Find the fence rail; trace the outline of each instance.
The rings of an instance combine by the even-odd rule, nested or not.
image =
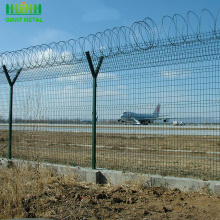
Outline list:
[[[206,179],[219,179],[220,173],[220,51],[220,43],[219,14],[215,17],[207,10],[203,10],[200,17],[190,11],[185,19],[179,15],[163,17],[161,29],[149,17],[128,27],[116,28],[75,40],[32,47],[13,52],[7,52],[0,54],[0,64],[5,65],[0,72],[0,91],[1,97],[0,120],[0,156],[75,165],[96,168],[96,167],[143,173],[179,176]],[[13,118],[9,110],[13,106]]]

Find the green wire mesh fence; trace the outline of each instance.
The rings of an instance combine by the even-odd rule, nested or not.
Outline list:
[[[93,93],[94,83],[89,64],[85,52],[89,49],[95,69],[102,56],[104,57],[97,77],[96,136],[96,167],[142,173],[178,176],[205,179],[219,179],[220,172],[220,47],[218,21],[218,16],[215,18],[205,9],[202,14],[213,18],[212,30],[202,31],[202,24],[203,16],[198,17],[192,12],[188,13],[186,20],[176,15],[171,19],[166,33],[165,22],[169,17],[163,17],[162,28],[166,34],[162,35],[153,21],[149,19],[134,24],[129,28],[123,27],[117,28],[76,40],[48,45],[42,45],[15,52],[8,52],[0,55],[1,64],[6,66],[12,80],[20,68],[21,72],[13,88],[13,107],[12,158],[41,161],[87,167],[91,167],[92,161],[92,133]],[[0,74],[0,90],[1,98],[0,121],[0,153],[2,157],[7,157],[10,92],[7,80],[3,71]],[[193,15],[198,24],[194,29],[189,20]],[[180,30],[176,28],[180,19],[184,25]],[[170,27],[174,24],[174,30]]]

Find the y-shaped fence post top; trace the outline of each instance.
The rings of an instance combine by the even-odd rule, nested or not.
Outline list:
[[[86,54],[87,59],[89,64],[90,70],[92,74],[93,78],[93,104],[92,121],[92,169],[96,169],[96,89],[97,85],[96,80],[102,63],[104,58],[103,56],[101,57],[100,58],[98,64],[96,68],[96,70],[94,70],[94,68],[91,57],[89,51],[87,51]]]
[[[22,68],[19,69],[16,74],[13,80],[11,81],[8,71],[5,65],[2,66],[7,79],[10,86],[13,86],[15,83],[18,77],[21,72]]]
[[[9,75],[8,71],[5,65],[2,66],[6,77],[8,81],[8,83],[10,87],[10,95],[9,112],[9,123],[8,140],[8,159],[11,159],[11,151],[12,135],[12,120],[13,104],[13,86],[15,83],[18,77],[21,72],[22,69],[19,69],[15,76],[13,80],[11,82],[11,79]]]
[[[93,78],[97,78],[98,74],[104,58],[102,55],[100,58],[98,64],[96,68],[96,70],[94,70],[94,68],[91,57],[89,51],[85,52],[86,54],[86,55],[89,65]]]

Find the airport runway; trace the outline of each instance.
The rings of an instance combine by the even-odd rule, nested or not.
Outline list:
[[[163,125],[111,125],[97,124],[97,133],[103,133],[126,134],[135,134],[158,135],[200,135],[205,136],[203,135],[220,136],[220,125],[187,125],[183,126]],[[13,130],[24,130],[47,131],[52,131],[57,132],[55,131],[70,132],[92,132],[92,125],[80,124],[64,124],[66,125],[58,124],[13,124]],[[0,124],[0,130],[4,130],[8,128],[8,125],[4,124]]]

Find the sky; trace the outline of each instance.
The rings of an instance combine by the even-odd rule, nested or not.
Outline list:
[[[42,14],[40,17],[43,22],[6,22],[6,4],[21,4],[22,1],[12,0],[1,0],[0,5],[0,25],[1,29],[0,42],[1,42],[0,53],[7,51],[14,51],[32,46],[54,42],[65,41],[71,39],[75,39],[116,27],[125,26],[131,26],[134,22],[142,20],[147,17],[151,18],[160,27],[163,16],[167,15],[172,16],[175,14],[179,14],[186,18],[187,11],[192,11],[200,16],[202,9],[208,9],[216,16],[220,7],[220,0],[115,0],[66,0],[63,2],[55,0],[26,0],[26,4],[42,4]],[[180,118],[183,117],[214,117],[219,119],[219,85],[213,81],[218,79],[219,65],[216,61],[216,67],[212,62],[209,71],[204,70],[208,63],[203,63],[204,68],[198,69],[199,63],[191,66],[187,64],[166,66],[158,68],[135,70],[130,70],[130,75],[135,74],[137,75],[136,79],[124,79],[124,75],[128,74],[129,71],[110,72],[100,73],[99,79],[100,81],[98,89],[99,103],[99,118],[104,119],[118,118],[123,111],[138,111],[141,113],[152,113],[157,103],[161,103],[165,114],[175,113],[174,117]],[[29,109],[30,117],[35,118],[78,118],[82,119],[91,117],[91,109],[92,87],[90,74],[87,71],[86,76],[79,76],[53,79],[48,81],[34,82],[27,85],[21,83],[15,95],[15,99],[16,117],[28,115],[25,111]],[[4,110],[0,110],[0,114],[7,118],[8,101],[5,102]],[[67,69],[51,69],[52,73],[56,72],[71,72]],[[212,116],[208,115],[212,104],[216,103],[216,99],[218,102],[212,110]],[[176,103],[178,102],[178,108],[173,108],[169,107],[169,103]],[[36,70],[36,74],[44,74],[43,70]],[[5,85],[0,91],[5,91],[8,85]],[[41,105],[44,113],[42,113],[38,105]],[[209,75],[201,76],[201,70],[203,74],[209,73]],[[22,102],[23,109],[19,108]],[[149,87],[149,80],[152,81]],[[210,102],[205,101],[211,98]],[[51,51],[45,51],[46,54]],[[189,107],[190,103],[194,104]],[[184,108],[180,107],[185,104]],[[77,106],[81,104],[81,108]],[[200,111],[200,115],[196,114]],[[74,102],[79,104],[74,105]]]
[[[6,22],[6,4],[21,4],[22,0],[0,0],[0,26],[1,30],[0,41],[1,43],[0,52],[13,51],[32,46],[42,44],[47,44],[53,42],[64,41],[70,39],[75,39],[104,31],[106,29],[123,26],[131,26],[134,22],[142,20],[147,17],[149,17],[154,20],[159,26],[163,16],[167,15],[182,14],[185,18],[187,11],[193,11],[199,15],[200,15],[202,9],[206,8],[216,15],[220,6],[219,0],[137,0],[67,0],[63,1],[53,0],[26,0],[26,4],[42,4],[42,11],[41,20],[44,22]]]

